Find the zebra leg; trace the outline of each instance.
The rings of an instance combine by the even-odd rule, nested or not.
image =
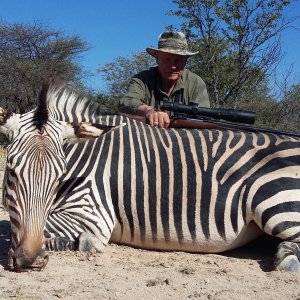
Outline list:
[[[73,240],[63,236],[55,236],[45,231],[44,238],[44,249],[48,251],[64,251],[69,250],[86,252],[90,252],[94,251],[98,252],[102,252],[104,247],[105,247],[92,233],[88,232],[83,232],[79,234],[77,238]]]
[[[112,229],[106,226],[101,226],[103,223],[100,218],[91,211],[87,211],[77,212],[77,215],[71,213],[70,210],[65,210],[61,209],[52,211],[47,220],[44,232],[44,244],[46,250],[60,251],[69,250],[81,251],[92,252],[90,251],[102,252],[105,247],[108,243],[110,238]],[[108,229],[104,232],[101,228],[104,228]]]
[[[279,244],[275,260],[275,268],[279,270],[281,270],[300,273],[300,247],[299,243],[285,241]]]
[[[50,251],[59,251],[72,250],[76,250],[76,243],[75,241],[63,236],[56,236],[46,231],[44,233],[44,246],[45,250]]]
[[[93,193],[98,192],[96,188],[93,189],[90,181],[83,177],[66,179],[62,182],[61,189],[63,191],[52,205],[51,210],[47,218],[45,229],[50,235],[50,240],[45,240],[46,248],[48,244],[48,249],[67,250],[65,249],[84,251],[94,251],[101,252],[109,242],[114,226],[114,218],[109,209],[101,209],[102,204],[97,202],[100,196]]]

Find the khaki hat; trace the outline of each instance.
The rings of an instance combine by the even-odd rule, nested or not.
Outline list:
[[[149,47],[145,49],[149,54],[156,58],[156,52],[163,52],[180,55],[189,57],[194,55],[198,53],[198,51],[196,52],[192,52],[188,51],[188,46],[187,41],[185,35],[181,32],[166,31],[159,36],[158,41],[158,47],[157,49]]]

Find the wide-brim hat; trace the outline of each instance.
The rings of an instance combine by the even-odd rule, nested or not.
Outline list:
[[[158,41],[158,49],[150,47],[146,48],[147,52],[154,57],[156,57],[157,52],[163,52],[180,55],[188,57],[190,57],[198,53],[198,51],[196,52],[192,52],[188,50],[188,46],[187,41],[185,35],[181,32],[166,31],[159,36]]]

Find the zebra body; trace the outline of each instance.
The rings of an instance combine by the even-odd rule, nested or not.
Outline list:
[[[228,131],[156,129],[127,119],[126,125],[107,133],[100,138],[83,144],[67,145],[65,150],[69,170],[61,185],[62,190],[68,189],[63,182],[70,184],[70,178],[83,178],[82,182],[69,190],[57,203],[60,212],[66,205],[66,210],[72,210],[72,205],[78,206],[78,201],[86,199],[87,208],[80,222],[91,231],[105,246],[109,240],[118,243],[149,249],[178,250],[197,252],[220,252],[241,246],[253,239],[263,232],[283,238],[290,231],[289,235],[297,235],[295,241],[299,241],[300,235],[299,225],[283,231],[273,232],[274,228],[284,222],[284,218],[265,217],[262,213],[275,206],[287,204],[286,210],[295,200],[295,184],[299,183],[299,142],[292,138],[282,138],[271,135]],[[290,212],[289,222],[300,222],[300,214]],[[69,239],[75,239],[79,232],[71,230]],[[55,226],[51,226],[51,212],[47,229],[55,231]],[[64,234],[68,231],[67,224],[62,221],[58,223],[67,225],[60,230]],[[295,202],[294,206],[300,209],[299,204]],[[289,148],[288,154],[281,154]],[[98,214],[100,204],[102,214]],[[78,214],[82,215],[82,205]],[[286,168],[279,168],[282,164]],[[78,191],[85,191],[84,195]]]
[[[12,226],[12,244],[9,255],[11,269],[18,270],[29,267],[40,253],[43,237],[47,248],[53,249],[75,248],[84,249],[86,244],[92,243],[94,248],[101,251],[109,241],[147,249],[176,250],[195,252],[221,252],[244,245],[264,232],[286,241],[279,247],[276,266],[291,271],[300,271],[299,257],[300,221],[300,138],[270,134],[213,130],[158,129],[120,116],[102,116],[91,110],[85,98],[79,101],[78,95],[68,91],[65,87],[53,83],[52,88],[42,90],[40,103],[36,111],[20,116],[11,116],[4,112],[0,113],[0,123],[3,132],[9,128],[13,133],[11,146],[8,150],[8,168],[5,179],[5,202],[9,209]],[[73,144],[66,143],[63,149],[63,138],[93,138],[89,141]],[[11,129],[12,120],[19,121],[19,127]],[[41,117],[45,111],[43,105],[48,107],[46,116]],[[81,121],[97,123],[96,127]]]

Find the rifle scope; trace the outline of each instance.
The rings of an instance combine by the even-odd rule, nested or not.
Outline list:
[[[161,101],[160,104],[160,109],[163,110],[171,111],[175,113],[181,113],[193,116],[204,117],[208,117],[216,119],[221,119],[232,122],[236,122],[248,124],[254,124],[256,115],[255,116],[255,112],[243,110],[231,109],[214,109],[210,108],[200,107],[196,105],[187,105],[176,103]]]

